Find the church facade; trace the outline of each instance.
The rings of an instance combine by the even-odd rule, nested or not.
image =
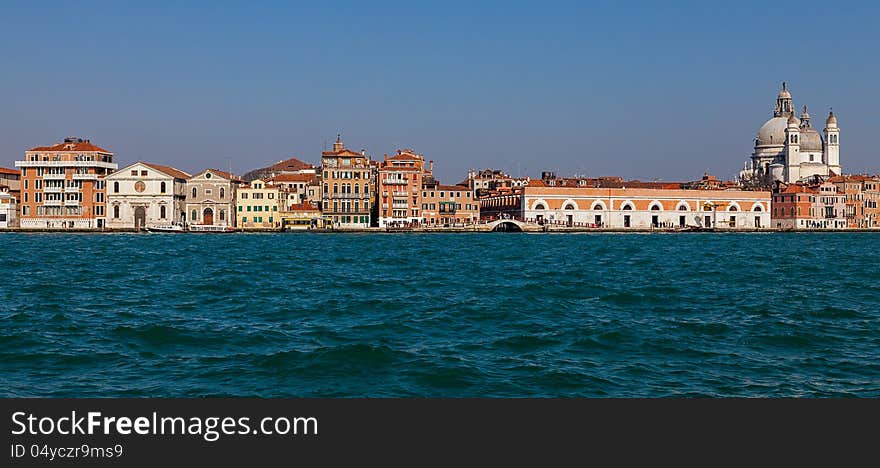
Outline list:
[[[740,175],[741,179],[754,178],[758,177],[791,184],[814,176],[829,177],[841,174],[839,151],[839,130],[836,116],[831,111],[825,121],[825,126],[821,133],[812,126],[811,117],[805,105],[799,118],[796,114],[791,93],[784,82],[782,88],[777,97],[773,117],[763,124],[755,138],[754,150]]]

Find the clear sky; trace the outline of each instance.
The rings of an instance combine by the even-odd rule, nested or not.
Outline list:
[[[30,147],[58,142],[65,136],[84,136],[115,153],[121,166],[140,159],[179,167],[191,173],[212,166],[240,173],[292,156],[318,164],[322,147],[341,133],[346,145],[378,157],[408,146],[435,160],[436,175],[449,184],[463,179],[468,168],[502,168],[515,175],[553,170],[562,175],[617,175],[644,180],[693,180],[706,171],[730,179],[749,156],[758,127],[770,116],[781,81],[787,81],[797,107],[807,104],[820,129],[830,106],[840,118],[842,163],[846,171],[880,171],[873,119],[880,108],[877,89],[880,66],[880,2],[515,2],[222,2],[79,2],[4,1],[0,18],[0,166],[11,166]]]

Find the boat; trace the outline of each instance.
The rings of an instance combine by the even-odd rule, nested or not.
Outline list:
[[[232,227],[228,226],[206,225],[190,225],[188,229],[190,232],[199,233],[231,233],[236,231]]]
[[[185,232],[183,226],[176,224],[168,224],[166,225],[156,225],[144,227],[143,230],[154,233],[180,233]]]

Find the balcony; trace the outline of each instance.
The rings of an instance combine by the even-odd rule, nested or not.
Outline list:
[[[77,200],[65,200],[64,202],[64,206],[70,207],[71,206],[80,206],[80,202]]]
[[[65,190],[64,189],[63,187],[50,186],[46,186],[43,188],[43,192],[48,193],[61,193]]]
[[[74,174],[73,176],[73,180],[96,180],[98,179],[98,175],[96,174]]]
[[[48,199],[43,202],[44,207],[45,206],[55,207],[59,207],[63,205],[63,204],[62,200],[50,200]]]
[[[392,197],[395,198],[408,198],[409,196],[408,192],[402,191],[396,191],[392,192]]]
[[[97,161],[15,161],[15,166],[18,167],[95,167],[115,170],[119,167],[116,163]]]
[[[360,199],[369,198],[369,194],[349,193],[334,193],[327,197],[325,193],[325,198],[336,199]]]
[[[65,187],[64,192],[69,193],[77,193],[80,191],[79,187],[72,186],[70,187]]]
[[[66,178],[66,174],[62,173],[63,174],[54,174],[46,173],[42,176],[44,180],[63,180]]]
[[[380,182],[385,185],[408,185],[409,182],[408,179],[382,179]]]

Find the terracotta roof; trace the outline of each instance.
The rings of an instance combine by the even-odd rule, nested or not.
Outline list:
[[[41,152],[58,151],[81,152],[95,152],[112,153],[87,141],[84,142],[66,143],[59,143],[52,146],[48,146],[34,147],[28,151],[37,151]]]
[[[319,211],[319,208],[317,206],[310,203],[304,203],[300,204],[293,204],[288,207],[288,211]]]
[[[171,176],[180,179],[188,179],[192,176],[185,172],[179,170],[173,167],[144,162],[140,160],[140,163],[147,166]]]
[[[294,172],[306,169],[315,169],[314,165],[307,163],[296,158],[292,156],[292,158],[276,163],[264,169],[265,171],[274,172],[280,172],[287,171]]]
[[[0,167],[0,174],[19,175],[19,177],[21,173],[20,170],[10,169]]]
[[[312,174],[280,174],[266,180],[266,182],[303,182],[307,183],[312,180],[315,176]]]
[[[345,148],[337,152],[331,151],[326,151],[322,152],[322,156],[363,156],[361,153],[352,151],[352,150]]]
[[[469,191],[470,189],[469,187],[458,185],[438,185],[436,189],[433,190],[454,191]]]

